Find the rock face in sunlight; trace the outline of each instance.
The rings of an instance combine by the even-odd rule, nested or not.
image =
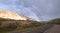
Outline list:
[[[14,12],[12,12],[5,10],[0,10],[0,18],[5,18],[9,19],[20,20],[27,20],[29,18],[23,15],[18,14]]]

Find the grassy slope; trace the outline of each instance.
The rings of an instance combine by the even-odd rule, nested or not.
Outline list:
[[[21,20],[16,20],[6,19],[0,18],[0,33],[3,33],[11,31],[21,30],[31,28],[33,28],[44,25],[43,23],[40,23],[36,21],[25,20],[27,21]]]
[[[58,18],[48,21],[48,23],[55,24],[60,24],[60,18]]]

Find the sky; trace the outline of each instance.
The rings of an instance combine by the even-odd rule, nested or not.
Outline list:
[[[35,20],[42,21],[46,21],[56,18],[60,18],[60,0],[0,0],[0,10],[7,10],[18,13],[18,14],[22,14],[30,18],[37,19]]]

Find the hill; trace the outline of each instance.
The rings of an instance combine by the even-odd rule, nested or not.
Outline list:
[[[60,18],[55,18],[57,19],[53,19],[49,21],[48,22],[48,23],[55,24],[60,24]]]
[[[28,17],[21,14],[17,14],[17,13],[6,10],[0,10],[0,18],[12,19],[17,20],[25,20],[30,19],[28,20],[33,20],[33,19]]]
[[[36,27],[44,25],[44,24],[41,23],[33,19],[27,17],[23,15],[15,13],[16,12],[12,12],[5,10],[0,10],[0,33],[2,32],[6,33],[5,32],[11,31],[14,30],[12,31],[17,30],[22,30],[23,29]]]
[[[6,33],[5,32],[17,30],[22,30],[23,29],[36,27],[44,25],[45,24],[42,24],[39,22],[31,20],[16,20],[10,19],[0,18],[0,33],[2,32]]]

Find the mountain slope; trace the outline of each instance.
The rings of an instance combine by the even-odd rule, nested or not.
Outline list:
[[[12,12],[5,10],[0,10],[0,18],[5,18],[9,19],[20,20],[27,20],[28,18],[28,17],[18,14],[14,12]]]

